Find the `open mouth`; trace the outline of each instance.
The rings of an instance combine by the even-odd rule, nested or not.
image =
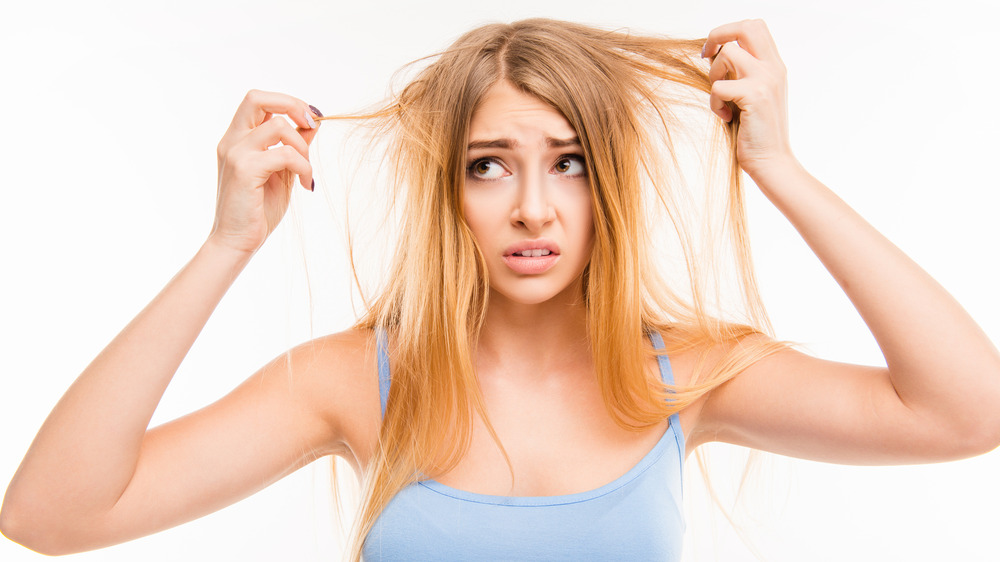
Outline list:
[[[550,250],[546,249],[532,249],[528,250],[524,250],[512,253],[511,256],[528,257],[536,257],[547,256],[551,254]]]
[[[534,275],[543,273],[554,267],[560,258],[560,255],[544,249],[521,250],[508,255],[503,258],[506,264],[513,272],[523,275]]]

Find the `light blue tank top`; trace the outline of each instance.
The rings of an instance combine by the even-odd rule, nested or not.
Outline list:
[[[459,490],[430,479],[418,482],[401,490],[383,510],[368,535],[363,548],[363,560],[369,561],[532,560],[641,560],[680,561],[684,527],[681,504],[684,439],[676,413],[669,418],[669,426],[657,443],[633,468],[612,482],[586,492],[555,496],[513,497],[486,495]],[[377,339],[381,407],[384,416],[390,385],[389,363],[384,333],[379,333]],[[658,356],[661,377],[666,384],[673,384],[673,376],[667,356]],[[656,349],[662,349],[664,342],[658,333],[650,332],[649,336]]]

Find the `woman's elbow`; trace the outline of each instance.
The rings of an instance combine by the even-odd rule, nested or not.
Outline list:
[[[970,432],[966,443],[968,452],[968,456],[977,456],[992,452],[1000,446],[1000,419],[992,419],[990,422],[982,424],[974,430]]]
[[[1000,446],[1000,416],[996,413],[990,412],[975,416],[952,428],[949,433],[947,448],[950,453],[950,457],[955,460],[983,455],[991,452]],[[996,412],[1000,412],[999,406]]]
[[[51,555],[52,553],[47,551],[32,535],[30,531],[30,525],[24,525],[19,513],[13,508],[4,503],[0,510],[0,533],[8,539],[38,553]]]
[[[0,532],[4,537],[33,551],[44,555],[55,556],[76,553],[81,549],[74,549],[67,541],[68,534],[59,531],[52,525],[45,524],[37,517],[33,516],[27,511],[5,501],[0,510]]]

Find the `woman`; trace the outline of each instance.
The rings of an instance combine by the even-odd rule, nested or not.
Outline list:
[[[353,554],[372,558],[679,557],[682,522],[678,510],[681,459],[700,444],[717,440],[823,461],[858,463],[928,462],[974,455],[996,447],[1000,425],[994,406],[1000,399],[997,352],[973,321],[937,284],[796,163],[787,138],[783,65],[762,21],[746,21],[715,28],[704,42],[646,39],[540,19],[470,31],[383,111],[367,116],[398,135],[392,158],[406,204],[401,240],[393,268],[392,280],[355,329],[313,341],[274,361],[224,399],[194,414],[147,431],[150,417],[173,373],[224,292],[285,213],[293,173],[305,187],[313,184],[308,152],[320,112],[283,94],[250,92],[219,145],[219,190],[215,226],[201,251],[79,377],[41,429],[4,498],[3,533],[42,552],[61,553],[101,547],[162,529],[230,504],[320,456],[339,454],[366,475],[367,487]],[[724,121],[736,162],[802,235],[851,298],[884,352],[888,369],[842,365],[808,357],[769,340],[747,263],[738,172],[730,175],[729,214],[749,326],[713,318],[701,259],[677,225],[691,280],[686,287],[665,289],[655,275],[642,213],[674,196],[660,178],[648,114],[668,125],[684,97],[659,90],[666,83],[710,92],[709,107]],[[77,460],[68,476],[61,460],[69,452]]]

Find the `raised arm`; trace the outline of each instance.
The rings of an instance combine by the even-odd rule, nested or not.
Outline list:
[[[290,355],[291,364],[281,357],[220,402],[175,422],[147,431],[151,416],[174,373],[224,294],[285,213],[295,173],[308,185],[312,184],[307,145],[316,131],[306,103],[281,94],[249,92],[219,146],[219,180],[216,219],[211,234],[197,254],[85,369],[47,417],[8,488],[0,514],[0,528],[6,536],[40,552],[56,554],[90,549],[122,541],[179,523],[230,503],[320,455],[331,453],[337,448],[339,428],[310,401],[317,384],[326,384],[315,372],[316,359],[351,349],[338,342],[301,347]],[[272,114],[287,114],[299,128],[294,127]]]
[[[712,109],[727,122],[733,116],[728,101],[740,108],[739,163],[763,192],[789,220],[847,294],[876,339],[884,355],[887,368],[860,367],[824,361],[791,351],[772,356],[714,392],[706,403],[698,424],[704,440],[711,438],[812,459],[863,464],[939,461],[978,454],[1000,445],[1000,354],[970,316],[940,285],[825,186],[806,172],[793,156],[788,143],[784,67],[764,22],[756,19],[722,26],[712,31],[705,46],[707,56],[715,55],[710,74],[713,82]]]

